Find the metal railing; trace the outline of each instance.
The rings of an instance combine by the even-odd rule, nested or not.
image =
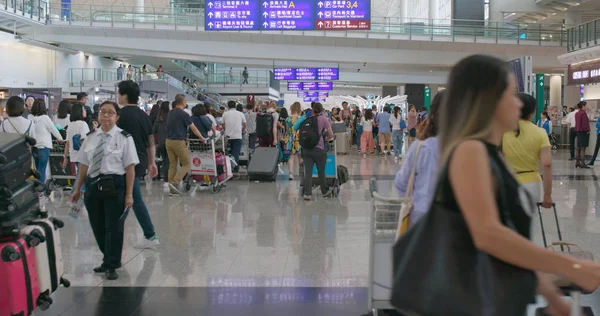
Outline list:
[[[158,80],[165,81],[171,86],[199,100],[208,100],[217,105],[226,105],[228,100],[219,94],[212,92],[201,86],[193,87],[182,82],[182,81],[167,73],[147,72],[140,72],[138,68],[132,76],[127,76],[126,68],[122,75],[118,73],[117,69],[89,68],[70,68],[69,75],[70,86],[80,86],[83,81],[89,81],[106,82],[132,79],[137,82],[149,80]]]
[[[0,0],[0,9],[15,14],[34,20],[41,22],[46,23],[47,19],[47,15],[49,11],[49,6],[48,2],[41,0]]]
[[[425,41],[428,36],[432,41],[436,36],[452,37],[463,36],[492,39],[496,41],[509,40],[523,41],[530,45],[536,42],[540,45],[544,43],[553,43],[561,46],[567,42],[566,26],[561,24],[520,23],[465,20],[442,20],[407,18],[391,18],[374,16],[371,20],[371,30],[334,31],[340,33],[384,33],[392,35],[406,35],[410,38],[417,38]],[[83,5],[71,4],[69,10],[64,10],[63,5],[51,3],[48,8],[48,23],[64,24],[79,23],[91,25],[113,26],[117,23],[120,28],[127,24],[134,28],[142,24],[145,28],[160,25],[171,25],[175,28],[184,27],[199,30],[204,30],[204,9],[186,10],[179,10],[168,7],[145,7],[89,4]]]
[[[590,47],[598,46],[600,43],[600,18],[574,27],[567,30],[567,49],[569,52]]]

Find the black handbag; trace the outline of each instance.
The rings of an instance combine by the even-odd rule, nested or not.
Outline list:
[[[473,241],[462,213],[447,209],[439,203],[434,202],[426,215],[422,218],[397,241],[393,248],[394,278],[390,302],[404,315],[420,315],[435,316],[439,315],[506,316],[526,315],[527,305],[534,302],[537,280],[534,272],[504,262],[475,248]],[[501,207],[501,220],[508,228],[516,229],[505,207]],[[497,181],[500,203],[506,205],[505,194],[501,177],[497,176]],[[501,175],[499,166],[490,158],[494,174]],[[444,179],[448,171],[447,165],[440,174],[440,179]],[[440,180],[435,191],[439,193],[442,186]]]

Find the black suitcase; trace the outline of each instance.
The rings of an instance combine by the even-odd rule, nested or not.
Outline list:
[[[0,139],[0,188],[6,188],[10,190],[14,189],[22,183],[28,178],[33,175],[39,178],[39,173],[32,171],[32,157],[30,147],[35,144],[35,140],[32,138],[17,134],[13,134],[3,133]]]
[[[248,177],[250,181],[276,181],[277,174],[278,168],[279,156],[279,152],[278,148],[274,147],[260,147],[255,149],[247,169]]]
[[[12,190],[4,188],[0,190],[0,236],[11,234],[14,230],[18,230],[37,215],[35,214],[39,209],[39,200],[38,193],[45,191],[45,185],[37,180],[27,179],[22,185]]]

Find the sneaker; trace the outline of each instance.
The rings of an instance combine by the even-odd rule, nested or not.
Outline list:
[[[367,156],[366,152],[364,155],[363,153],[363,158],[366,158]]]
[[[303,198],[305,201],[310,201],[312,200],[312,196],[308,195],[304,195]]]
[[[117,280],[119,276],[118,276],[117,272],[113,269],[107,269],[105,273],[106,279],[109,280]]]
[[[159,245],[160,244],[158,238],[155,236],[148,239],[144,238],[141,242],[135,245],[134,248],[139,249],[145,249],[152,248]]]
[[[169,194],[172,195],[181,195],[182,193],[177,186],[170,183],[169,184]]]
[[[333,196],[333,188],[331,187],[330,186],[325,194],[323,194],[324,199],[325,198],[328,198]]]

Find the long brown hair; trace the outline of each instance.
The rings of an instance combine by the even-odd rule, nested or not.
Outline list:
[[[430,112],[425,120],[419,125],[417,135],[418,140],[424,140],[428,138],[437,136],[438,132],[438,122],[439,112],[443,99],[444,91],[442,91],[437,93],[432,102],[430,106]]]
[[[509,72],[505,61],[492,56],[482,55],[472,55],[462,60],[454,66],[449,77],[446,91],[440,111],[439,120],[440,149],[441,155],[440,163],[445,164],[449,158],[454,148],[463,141],[469,139],[485,139],[491,135],[493,123],[498,103],[509,84]]]

